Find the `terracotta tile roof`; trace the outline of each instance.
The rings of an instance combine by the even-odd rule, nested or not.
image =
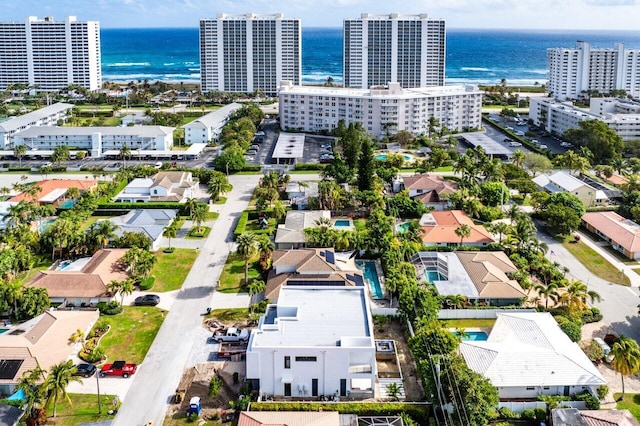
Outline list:
[[[445,179],[440,174],[416,174],[416,175],[404,177],[402,178],[406,189],[413,190],[434,191],[438,194],[446,193],[447,194],[455,192],[458,188],[458,184],[453,181]]]
[[[55,190],[62,189],[68,189],[73,187],[77,188],[81,191],[91,189],[97,186],[99,180],[88,180],[66,179],[57,179],[53,180],[43,180],[34,184],[42,189],[40,191],[34,198],[23,193],[17,195],[8,200],[12,202],[27,201],[32,201],[41,199]]]
[[[454,233],[460,225],[465,224],[471,228],[471,235],[463,240],[463,243],[490,243],[495,241],[489,232],[482,225],[475,225],[469,217],[462,210],[447,210],[443,211],[433,211],[423,216],[420,222],[423,230],[422,241],[425,243],[460,243],[460,237]]]
[[[25,285],[32,287],[39,287],[46,288],[50,298],[88,298],[103,297],[107,295],[106,286],[112,280],[122,281],[130,276],[119,261],[128,249],[102,249],[95,253],[87,264],[79,271],[41,271]]]
[[[245,412],[241,412],[241,414],[238,422],[238,426],[340,426],[340,420],[339,413],[335,411],[317,412]]]
[[[582,410],[580,413],[588,426],[640,426],[640,424],[632,415],[629,410]]]
[[[337,270],[336,266],[327,262],[321,254],[322,252],[333,251],[330,249],[321,248],[323,249],[302,249],[280,250],[274,250],[272,253],[272,266],[283,265],[294,265],[297,272],[312,271],[325,272],[330,273]]]
[[[0,384],[15,384],[19,378],[20,379],[25,372],[32,370],[38,365],[36,358],[31,353],[28,347],[3,347],[0,342],[0,362],[13,360],[17,361],[22,360],[23,362],[12,379],[0,379]]]
[[[640,225],[632,221],[625,218],[614,212],[589,212],[582,216],[582,220],[596,229],[602,234],[606,236],[614,242],[632,253],[640,251]]]
[[[615,174],[614,173],[611,177],[607,178],[608,177],[602,177],[606,180],[612,184],[621,186],[627,184],[629,181],[626,177]]]
[[[455,252],[458,258],[478,291],[478,298],[521,298],[527,296],[517,281],[509,278],[506,274],[509,273],[517,272],[517,268],[513,264],[504,252]]]

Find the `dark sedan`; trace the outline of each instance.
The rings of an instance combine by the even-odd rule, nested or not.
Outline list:
[[[160,301],[160,297],[157,295],[150,294],[148,295],[141,296],[136,298],[134,302],[136,306],[157,306]]]
[[[77,370],[73,375],[76,376],[80,376],[86,378],[91,377],[95,374],[96,370],[96,366],[89,364],[80,364],[76,366]]]

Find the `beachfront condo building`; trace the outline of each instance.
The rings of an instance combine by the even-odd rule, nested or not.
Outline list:
[[[201,86],[203,92],[218,91],[242,93],[260,92],[275,96],[280,80],[290,80],[300,85],[301,79],[301,19],[285,19],[282,13],[270,15],[259,15],[255,14],[237,15],[219,14],[216,19],[201,19],[200,24],[200,42]]]
[[[319,86],[295,86],[292,82],[282,81],[279,92],[279,115],[281,128],[310,132],[329,131],[335,128],[340,120],[344,120],[346,124],[359,122],[367,132],[379,137],[405,130],[415,135],[426,134],[429,129],[429,119],[434,116],[441,124],[451,130],[466,131],[481,128],[482,92],[474,85],[457,85],[403,89],[399,83],[390,83],[385,86],[375,86],[369,89],[343,88]]]
[[[598,120],[602,121],[625,141],[640,139],[640,102],[616,98],[591,98],[589,109],[579,108],[569,101],[561,101],[545,97],[535,97],[530,99],[530,109],[529,118],[538,126],[553,134],[561,135],[571,128],[579,128],[579,121]]]
[[[89,90],[98,90],[102,83],[99,21],[77,21],[75,16],[69,16],[63,21],[55,21],[51,16],[40,20],[36,17],[30,16],[23,22],[0,22],[0,90],[5,90],[12,85],[29,85],[37,91],[55,91],[71,85],[77,85]]]
[[[344,86],[365,89],[390,82],[398,82],[402,88],[410,88],[445,85],[445,51],[446,37],[444,20],[428,18],[427,14],[413,15],[390,14],[386,15],[376,15],[364,13],[358,19],[345,19],[343,29],[344,35],[343,58]]]
[[[617,43],[614,48],[592,48],[589,42],[578,41],[575,48],[551,48],[547,50],[547,56],[549,71],[548,91],[552,94],[555,99],[562,100],[575,99],[587,97],[594,92],[609,94],[613,91],[624,91],[629,95],[636,97],[640,96],[640,49],[625,49],[623,43]]]

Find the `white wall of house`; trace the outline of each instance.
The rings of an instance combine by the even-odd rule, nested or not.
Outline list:
[[[535,399],[540,395],[572,395],[576,393],[580,393],[585,391],[589,391],[594,395],[596,395],[596,388],[589,386],[529,386],[520,386],[516,387],[497,387],[500,399]]]

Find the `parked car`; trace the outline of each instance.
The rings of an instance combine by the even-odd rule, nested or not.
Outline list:
[[[255,149],[250,149],[245,153],[248,155],[253,155],[257,154],[257,150]]]
[[[233,327],[229,327],[231,328],[221,330],[213,334],[213,339],[219,343],[224,342],[231,342],[248,341],[249,337],[249,331],[246,329],[241,329]]]
[[[567,142],[561,142],[560,145],[562,147],[570,148],[574,146],[571,143]]]
[[[544,144],[541,144],[539,147],[542,149],[548,149],[548,146]]]
[[[503,138],[503,142],[508,143],[513,141],[513,140],[509,138],[505,138],[504,140]]]
[[[519,142],[513,141],[509,143],[509,146],[512,147],[520,147],[523,145]]]
[[[146,294],[148,295],[141,296],[136,298],[134,302],[135,306],[154,306],[158,305],[160,301],[160,297],[158,295],[152,294]]]
[[[533,139],[530,141],[534,144],[539,145],[540,143],[537,139]]]
[[[124,378],[128,378],[137,371],[137,364],[128,364],[124,361],[115,361],[110,364],[105,364],[100,371],[100,377],[111,376],[120,376]]]
[[[73,373],[74,376],[80,376],[85,378],[92,377],[95,373],[97,369],[94,365],[88,364],[83,364],[78,364],[76,367],[76,372]]]

